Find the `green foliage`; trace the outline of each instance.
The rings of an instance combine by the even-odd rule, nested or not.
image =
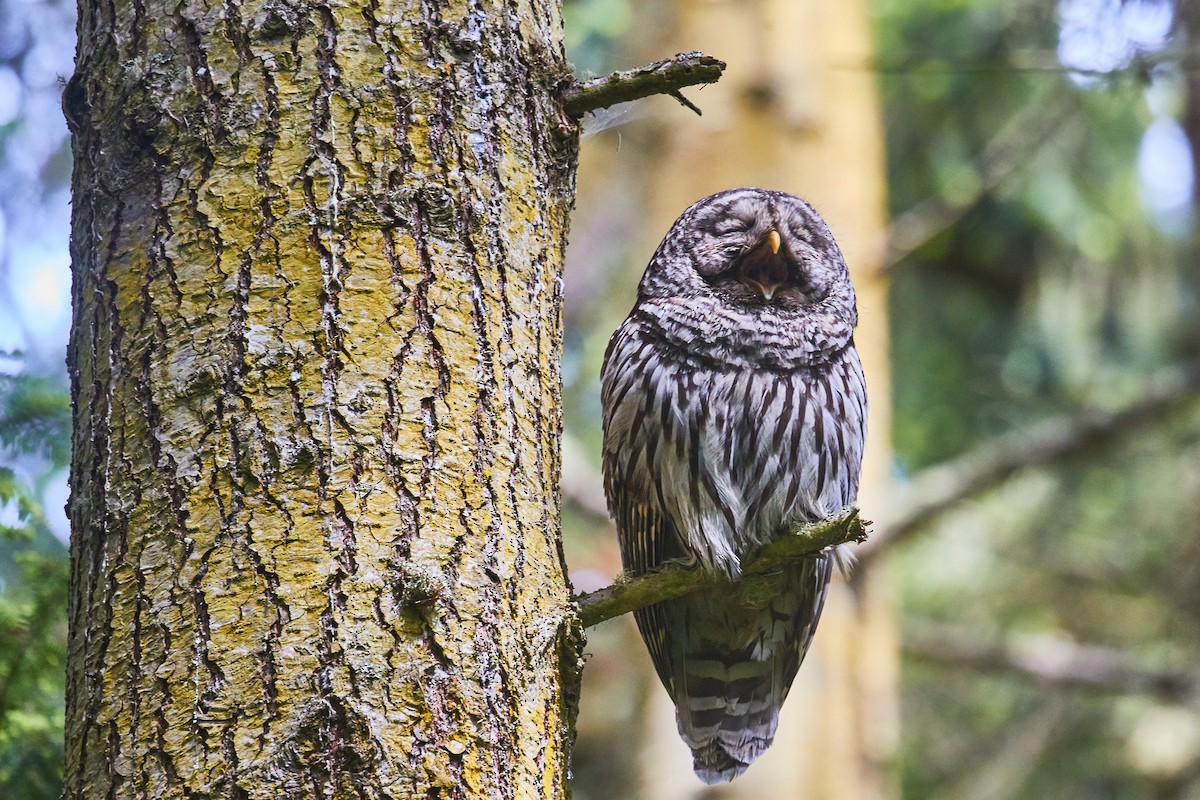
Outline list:
[[[70,399],[60,386],[48,377],[24,374],[20,375],[0,375],[0,447],[25,454],[39,456],[47,461],[55,468],[66,466],[70,458]]]
[[[51,534],[39,496],[47,475],[60,470],[69,460],[69,397],[52,380],[37,375],[0,375],[0,509],[7,511],[0,519],[0,797],[28,800],[59,797],[62,778],[66,636],[67,559],[65,550]]]
[[[1177,74],[1130,69],[1080,80],[1056,63],[1058,25],[1054,4],[992,0],[877,0],[876,55],[886,118],[891,211],[901,240],[918,220],[928,233],[892,264],[893,438],[898,463],[906,473],[967,453],[991,436],[1092,405],[1107,406],[1136,396],[1148,373],[1193,359],[1197,332],[1194,230],[1155,220],[1139,192],[1138,154],[1144,132],[1164,107],[1183,108]],[[1200,661],[1200,553],[1196,537],[1200,489],[1200,414],[1186,412],[1110,452],[1098,451],[1057,467],[1029,471],[939,521],[897,558],[905,611],[917,620],[935,620],[990,640],[1022,634],[1101,646],[1149,669],[1186,669]],[[951,665],[926,657],[905,661],[902,776],[906,797],[1131,798],[1200,796],[1200,750],[1183,752],[1172,767],[1155,766],[1149,723],[1164,707],[1200,733],[1197,703],[1117,688],[1101,690],[1038,683],[995,664]],[[1115,14],[1116,1],[1096,12]]]
[[[611,55],[615,42],[627,34],[633,19],[633,8],[630,0],[568,0],[563,6],[566,47],[578,75],[583,76],[602,74],[610,69]]]
[[[1043,3],[878,2],[878,62],[887,115],[890,203],[901,228],[910,209],[924,209],[934,234],[893,271],[894,350],[919,358],[922,368],[896,370],[895,438],[903,465],[923,467],[964,451],[975,441],[1026,420],[1073,407],[1116,373],[1167,363],[1180,356],[1178,320],[1129,302],[1129,298],[1154,297],[1153,307],[1185,294],[1178,249],[1157,232],[1138,199],[1136,164],[1141,135],[1150,119],[1142,77],[1121,72],[1099,84],[1081,87],[1053,61],[1057,24]]]
[[[24,800],[58,797],[61,790],[64,713],[63,701],[66,654],[66,607],[67,561],[62,553],[46,555],[28,549],[17,551],[12,557],[22,574],[22,581],[0,593],[0,796]]]
[[[19,480],[13,470],[7,467],[0,467],[0,506],[11,504],[16,512],[17,525],[0,523],[0,537],[12,539],[28,534],[27,524],[41,520],[41,508],[34,498],[30,489],[23,481]]]

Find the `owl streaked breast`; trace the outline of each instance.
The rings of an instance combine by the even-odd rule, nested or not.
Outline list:
[[[698,561],[706,568],[736,579],[743,558],[800,523],[819,520],[854,503],[866,429],[866,388],[852,336],[857,320],[854,293],[842,255],[822,218],[808,203],[785,193],[738,188],[697,201],[675,222],[645,270],[634,308],[610,341],[602,370],[605,492],[617,527],[625,570],[638,575],[671,560]],[[816,629],[831,573],[832,556],[821,554],[775,576],[765,599],[752,608],[738,602],[731,587],[680,598],[635,613],[660,679],[676,704],[680,734],[693,752],[695,771],[708,784],[729,780],[744,771],[772,742],[781,706]]]

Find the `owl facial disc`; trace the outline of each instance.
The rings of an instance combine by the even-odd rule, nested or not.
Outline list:
[[[773,229],[740,259],[739,273],[742,280],[758,291],[764,301],[770,302],[778,289],[790,280],[790,271],[786,256],[780,254],[781,238],[779,232]]]

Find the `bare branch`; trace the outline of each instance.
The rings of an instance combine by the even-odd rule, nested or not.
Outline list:
[[[864,569],[880,554],[923,529],[939,516],[969,498],[995,487],[1022,470],[1056,464],[1090,450],[1119,444],[1144,428],[1161,422],[1170,414],[1189,405],[1200,396],[1200,360],[1187,364],[1147,381],[1148,388],[1138,399],[1115,411],[1085,410],[1072,417],[1059,418],[999,437],[950,462],[924,470],[913,480],[913,501],[885,522],[866,545],[855,552],[858,562]]]
[[[671,97],[677,100],[682,105],[694,112],[698,116],[702,115],[702,112],[700,108],[690,101],[679,91],[674,91],[669,93]]]
[[[980,758],[965,759],[960,765],[959,776],[944,796],[967,798],[974,800],[1001,800],[1012,797],[1024,787],[1029,778],[1041,765],[1048,751],[1068,733],[1071,721],[1066,697],[1055,695],[1004,730],[999,741],[995,743],[987,754],[980,753]]]
[[[958,626],[909,621],[905,626],[903,645],[906,654],[927,662],[980,669],[1011,672],[1037,681],[1127,693],[1145,693],[1176,701],[1195,696],[1200,689],[1196,676],[1183,670],[1156,669],[1141,665],[1122,652],[1106,647],[1079,643],[1066,639],[1027,636],[1004,639],[990,639]]]
[[[682,98],[678,91],[683,87],[717,82],[727,64],[715,58],[698,52],[688,52],[632,70],[616,72],[604,77],[574,83],[565,91],[562,99],[564,110],[572,116],[579,117],[584,113],[657,94],[672,95],[699,114],[696,107]]]
[[[587,627],[653,604],[726,583],[725,578],[694,566],[672,563],[652,573],[633,578],[623,576],[610,586],[575,597],[582,624]],[[866,541],[868,523],[861,520],[857,509],[851,509],[819,522],[806,525],[764,547],[757,556],[743,564],[743,579],[776,571],[783,566],[831,547],[853,541]]]

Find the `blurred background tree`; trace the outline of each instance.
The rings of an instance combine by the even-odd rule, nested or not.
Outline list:
[[[696,199],[730,187],[757,186],[805,195],[828,220],[851,267],[861,322],[854,335],[871,393],[871,417],[860,499],[866,507],[882,507],[890,468],[887,443],[888,380],[886,275],[878,267],[886,237],[883,145],[876,83],[869,69],[842,69],[835,65],[870,63],[871,39],[867,0],[764,0],[755,3],[670,1],[636,9],[637,25],[623,40],[637,62],[691,47],[719,55],[730,63],[719,83],[688,93],[704,110],[699,118],[669,98],[645,106],[648,118],[599,136],[583,149],[579,179],[582,192],[567,262],[568,314],[577,295],[585,304],[607,285],[610,291],[588,331],[590,356],[602,354],[609,333],[629,311],[644,263],[676,216]],[[881,576],[853,592],[837,582],[827,599],[820,628],[824,646],[811,650],[791,689],[773,745],[748,773],[727,786],[706,790],[706,796],[755,800],[791,800],[802,785],[812,797],[894,797],[891,761],[896,715],[896,649],[889,586]],[[659,800],[692,797],[702,786],[691,773],[690,756],[679,740],[673,710],[627,620],[616,623],[635,644],[621,644],[622,678],[635,680],[646,698],[619,727],[640,741],[631,764],[602,755],[594,764],[631,782],[621,789]],[[567,433],[588,456],[597,452],[595,418],[569,417]],[[595,404],[597,361],[577,375],[581,404]],[[605,714],[608,689],[585,686],[583,699]],[[622,258],[616,272],[593,268],[596,256]],[[585,738],[574,763],[578,774],[588,762]],[[592,275],[597,282],[574,295],[575,281]],[[615,207],[629,216],[617,221],[606,212]],[[581,711],[581,730],[586,732],[590,708]],[[610,548],[614,540],[610,530],[599,541]],[[589,460],[590,478],[579,483],[599,483]],[[606,787],[600,777],[578,783]],[[632,167],[632,183],[619,172]]]
[[[70,411],[64,357],[69,311],[69,274],[68,257],[70,149],[59,101],[61,76],[71,74],[75,10],[70,0],[0,0],[0,798],[58,798],[62,782],[62,743],[66,645],[66,469],[70,453]]]
[[[902,654],[900,730],[892,771],[903,797],[1200,798],[1200,417],[1194,404],[1200,337],[1195,199],[1200,138],[1200,8],[1179,0],[870,0],[874,53],[821,66],[875,81],[883,109],[890,230],[882,255],[890,286],[892,497],[872,499],[865,511],[881,531],[856,580],[869,586],[885,565],[898,597]],[[63,0],[0,0],[0,513],[0,798],[52,798],[59,793],[65,624],[64,465],[68,447],[62,352],[68,315],[67,210],[68,145],[59,110],[60,78],[70,75],[73,7]],[[690,114],[667,98],[654,98],[590,121],[566,282],[564,529],[577,588],[605,583],[620,568],[600,493],[597,373],[607,337],[631,305],[636,281],[665,225],[650,210],[669,144],[660,132],[696,126]],[[630,625],[614,621],[591,631],[575,769],[577,798],[638,796],[638,755],[650,746],[646,712],[660,692]],[[567,0],[568,47],[581,76],[635,65],[688,43],[659,38],[672,29],[663,5],[617,0]],[[890,538],[917,503],[975,470],[984,476],[974,490]],[[1149,391],[1161,401],[1104,429],[1072,422],[1144,403]],[[761,15],[768,0],[686,0]],[[797,104],[811,87],[802,74],[780,87],[784,102]],[[991,478],[976,468],[989,452],[1010,458]],[[1046,442],[1073,432],[1070,445],[1047,451]],[[704,109],[712,89],[688,93]],[[857,224],[834,217],[835,234]],[[763,26],[786,22],[766,13]]]
[[[825,67],[874,75],[882,98],[891,225],[884,261],[889,274],[895,498],[865,507],[882,534],[856,579],[868,586],[886,561],[898,585],[903,659],[899,746],[895,766],[906,797],[1200,797],[1200,776],[1198,500],[1197,333],[1193,153],[1200,140],[1200,29],[1195,8],[1145,0],[873,0],[874,57]],[[680,110],[663,101],[630,110],[586,144],[567,280],[569,321],[568,428],[582,460],[596,451],[595,375],[607,336],[631,303],[632,290],[659,229],[645,230],[645,176],[670,155],[647,129],[690,124]],[[630,794],[638,749],[644,751],[643,708],[658,690],[626,632],[602,629],[592,634],[576,767],[580,797]],[[645,57],[632,43],[660,32],[644,9],[614,0],[581,0],[567,5],[576,60],[598,73]],[[580,584],[616,569],[601,509],[580,466],[567,479],[569,556]],[[910,511],[973,475],[973,491],[909,526]],[[606,181],[622,187],[597,197],[588,157]],[[1097,425],[1104,412],[1131,408],[1112,425]],[[763,10],[767,2],[695,4]],[[802,80],[790,87],[797,96],[812,91]],[[703,109],[713,88],[693,97]],[[835,234],[854,223],[833,218]]]
[[[895,415],[892,434],[902,476],[986,447],[990,437],[1048,419],[1071,419],[1083,409],[1135,405],[1157,378],[1180,381],[1194,397],[1198,338],[1195,191],[1200,64],[1195,8],[1147,0],[916,3],[876,2],[877,68],[888,114]],[[905,688],[901,758],[905,794],[914,797],[1200,797],[1200,627],[1200,465],[1195,404],[1162,408],[1102,441],[1084,436],[1068,458],[1026,470],[923,526],[923,535],[894,554],[904,600]]]

